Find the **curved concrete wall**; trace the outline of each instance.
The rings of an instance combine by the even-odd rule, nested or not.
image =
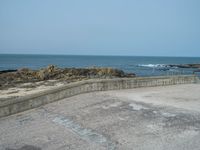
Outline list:
[[[142,87],[161,86],[178,84],[182,84],[197,83],[198,79],[198,77],[194,75],[185,76],[183,75],[181,76],[172,76],[150,77],[143,77],[129,78],[107,79],[95,79],[77,82],[68,84],[64,86],[57,88],[58,89],[53,89],[43,92],[18,98],[12,99],[7,100],[0,103],[0,117],[3,117],[30,109],[34,108],[65,98],[73,96],[78,94],[96,91],[116,90],[121,89],[128,89]]]

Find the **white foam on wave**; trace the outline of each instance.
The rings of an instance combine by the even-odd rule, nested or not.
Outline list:
[[[165,64],[140,64],[137,66],[144,67],[157,68],[167,67],[166,66]]]

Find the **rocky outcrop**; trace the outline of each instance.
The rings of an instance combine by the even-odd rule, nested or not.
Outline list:
[[[174,64],[172,65],[167,65],[170,67],[185,68],[200,68],[200,64],[180,64],[176,65],[178,64]]]
[[[63,80],[71,82],[75,81],[80,80],[95,78],[101,78],[99,79],[108,78],[112,78],[131,77],[135,77],[135,73],[126,73],[121,70],[110,68],[94,68],[96,67],[90,68],[59,68],[53,65],[49,65],[51,66],[37,70],[32,70],[28,68],[23,68],[15,71],[1,72],[0,77],[0,88],[5,87],[15,86],[15,84],[22,83],[30,82],[34,82],[48,80]]]

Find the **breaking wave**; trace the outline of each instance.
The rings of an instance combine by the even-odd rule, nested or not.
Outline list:
[[[137,66],[142,67],[146,67],[155,68],[159,68],[168,67],[164,64],[140,64]]]

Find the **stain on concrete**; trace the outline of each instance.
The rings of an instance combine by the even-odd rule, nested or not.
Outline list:
[[[173,114],[168,112],[164,112],[160,114],[163,115],[165,117],[175,117],[176,115],[177,114]]]
[[[52,121],[60,125],[62,125],[66,127],[78,135],[84,140],[105,146],[108,150],[114,150],[116,146],[115,147],[115,143],[114,143],[106,137],[104,135],[100,134],[95,131],[94,130],[82,127],[69,118],[62,116],[58,116],[60,117],[57,117]]]
[[[30,116],[24,115],[26,116],[21,116],[15,120],[21,125],[22,125],[32,122],[34,119],[33,120],[32,116]]]
[[[29,145],[24,145],[24,146],[18,149],[12,148],[7,148],[4,150],[43,150],[40,148],[35,146]]]
[[[123,102],[121,102],[117,101],[119,102],[115,102],[105,106],[102,106],[103,109],[108,109],[120,106],[122,103]]]
[[[148,108],[138,104],[132,103],[130,103],[129,106],[132,107],[133,110],[141,110],[148,109]]]
[[[165,119],[163,121],[165,125],[164,127],[169,128],[176,128],[185,130],[188,129],[192,129],[190,128],[200,131],[200,119],[199,115],[186,114],[184,113],[179,112],[179,113],[174,116],[168,117],[170,116],[165,117]]]

